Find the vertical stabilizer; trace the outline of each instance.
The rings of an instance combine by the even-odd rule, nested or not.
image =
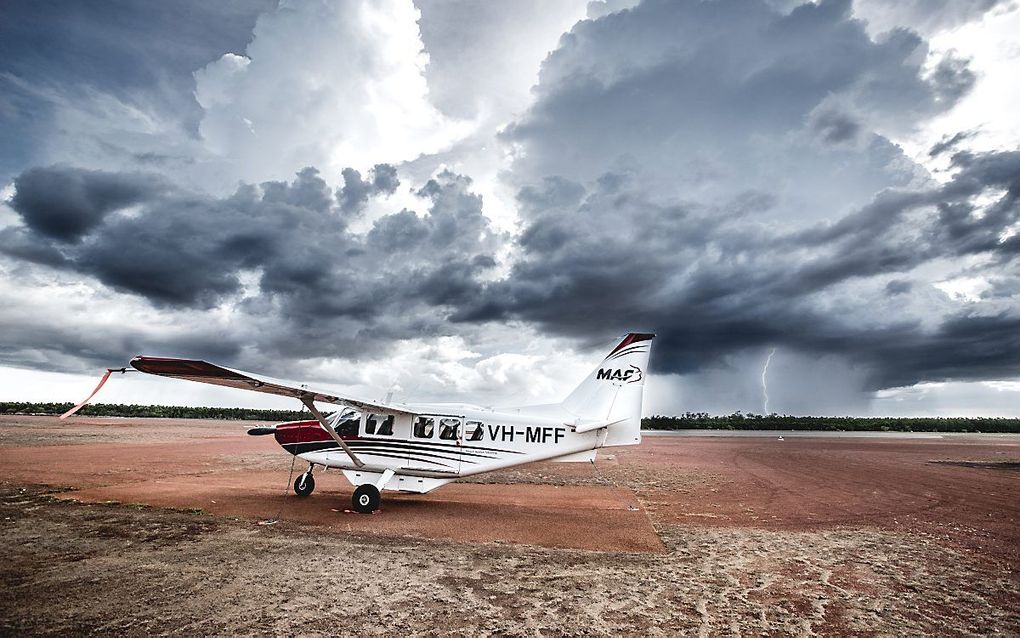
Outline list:
[[[626,445],[640,442],[640,428],[643,394],[652,338],[656,335],[647,333],[629,333],[564,401],[562,406],[580,420],[594,420],[611,422],[604,445]]]

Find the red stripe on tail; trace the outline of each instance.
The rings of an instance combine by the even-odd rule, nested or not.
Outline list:
[[[630,333],[621,341],[619,345],[614,348],[610,355],[614,354],[620,350],[635,343],[650,340],[656,335],[653,333]]]

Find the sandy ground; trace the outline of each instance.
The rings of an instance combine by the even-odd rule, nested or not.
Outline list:
[[[384,496],[384,508],[372,517],[345,513],[351,489],[338,474],[323,474],[312,498],[282,496],[291,460],[268,439],[242,436],[249,424],[193,421],[0,417],[0,534],[2,538],[0,633],[190,633],[410,635],[542,634],[1020,635],[1020,437],[960,437],[909,439],[650,437],[639,447],[613,450],[596,465],[534,464],[448,486],[426,496]],[[260,526],[256,521],[279,514],[281,523]]]

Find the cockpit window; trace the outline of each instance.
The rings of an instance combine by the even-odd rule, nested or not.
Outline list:
[[[442,418],[440,421],[440,431],[439,438],[445,440],[455,440],[458,438],[460,423],[460,419],[454,418]]]
[[[385,415],[380,424],[377,433],[379,435],[384,435],[388,436],[393,434],[393,429],[395,417],[394,415]]]
[[[347,410],[339,414],[334,413],[326,420],[341,437],[357,437],[361,419],[359,413],[351,410]]]
[[[340,424],[334,428],[338,435],[342,437],[355,437],[358,435],[358,431],[360,424],[360,417],[346,419],[340,422]]]
[[[435,418],[430,417],[417,417],[414,425],[413,432],[414,436],[418,438],[432,438],[434,433]]]
[[[477,421],[467,421],[465,424],[465,433],[464,438],[468,441],[481,441],[484,434],[484,427],[482,423]]]

